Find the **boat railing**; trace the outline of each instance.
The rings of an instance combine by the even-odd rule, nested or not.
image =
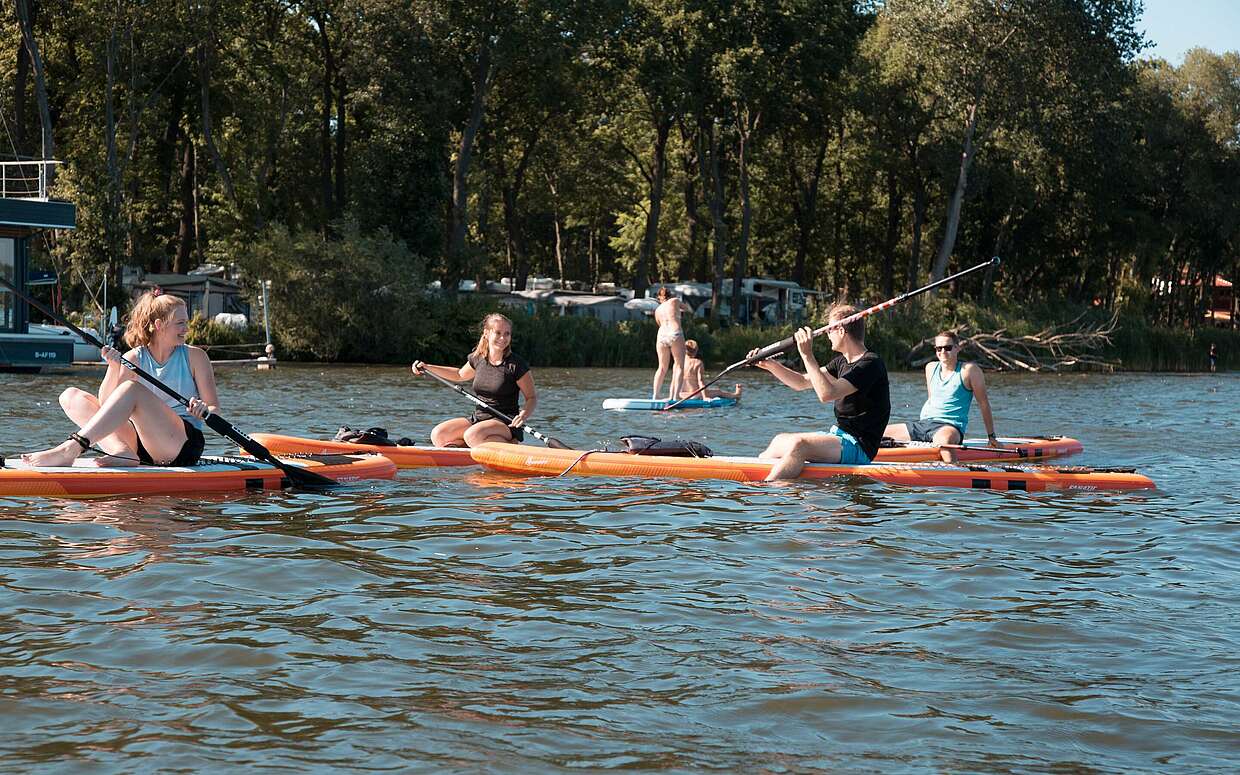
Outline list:
[[[22,198],[47,200],[51,168],[64,162],[53,160],[26,160],[24,161],[0,161],[0,198]]]

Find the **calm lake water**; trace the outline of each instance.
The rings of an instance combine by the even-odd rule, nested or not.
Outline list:
[[[761,485],[718,482],[510,478],[470,469],[404,471],[394,480],[329,494],[249,493],[233,497],[116,499],[91,502],[0,499],[0,750],[6,770],[115,772],[268,768],[277,771],[448,771],[743,770],[762,772],[1231,772],[1240,767],[1240,469],[1237,465],[1240,374],[988,376],[1000,434],[1067,433],[1086,443],[1080,463],[1138,466],[1162,488],[1150,494],[1059,494],[918,490],[855,482]],[[282,367],[274,372],[220,371],[224,416],[244,430],[331,436],[341,423],[425,439],[435,420],[469,411],[453,392],[396,368]],[[592,446],[626,433],[700,439],[720,453],[755,454],[774,431],[828,424],[826,408],[756,372],[744,373],[745,401],[736,409],[667,415],[602,412],[603,397],[646,395],[650,371],[542,369],[537,428],[576,446]],[[54,400],[68,384],[96,386],[100,373],[37,375],[0,375],[0,451],[8,455],[61,441],[71,429]],[[896,415],[915,416],[925,391],[919,374],[893,375]]]

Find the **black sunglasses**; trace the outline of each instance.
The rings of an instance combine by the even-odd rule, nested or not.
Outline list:
[[[942,351],[949,351],[955,348],[957,346],[953,344],[949,345],[935,345],[934,348],[935,352]]]

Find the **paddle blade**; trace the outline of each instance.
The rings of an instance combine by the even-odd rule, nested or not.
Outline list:
[[[545,441],[548,447],[559,450],[567,450],[571,449],[570,447],[556,439],[552,438],[546,438]]]

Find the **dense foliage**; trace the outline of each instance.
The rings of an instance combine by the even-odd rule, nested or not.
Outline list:
[[[1216,272],[1237,280],[1240,221],[1240,54],[1191,50],[1181,66],[1140,59],[1139,0],[773,0],[216,0],[212,2],[21,0],[0,27],[8,140],[14,154],[63,158],[54,192],[78,205],[79,227],[40,244],[41,260],[52,262],[78,294],[128,265],[181,272],[207,260],[237,265],[250,283],[272,279],[274,320],[288,350],[321,358],[380,359],[405,350],[387,331],[428,343],[444,308],[421,292],[427,281],[511,276],[521,288],[530,274],[643,287],[653,280],[765,275],[787,278],[852,299],[875,300],[1000,253],[1005,266],[980,299],[1121,307],[1153,323],[1198,327]]]

